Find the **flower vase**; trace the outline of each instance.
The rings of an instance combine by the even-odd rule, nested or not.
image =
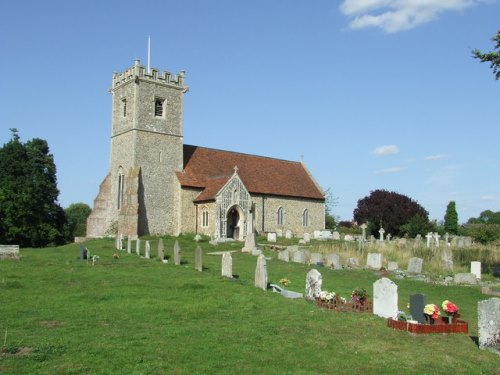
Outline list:
[[[427,324],[434,325],[434,318],[431,317],[433,316],[426,314],[425,313],[425,317]]]

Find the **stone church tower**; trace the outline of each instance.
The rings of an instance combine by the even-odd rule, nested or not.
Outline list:
[[[87,223],[87,236],[96,237],[106,235],[112,226],[117,225],[118,233],[132,236],[146,234],[180,233],[181,187],[175,173],[183,170],[183,98],[188,89],[184,82],[184,71],[175,76],[152,68],[150,72],[136,60],[133,67],[122,73],[114,73],[110,91],[112,95],[112,123],[110,168],[109,173],[101,185],[99,193],[94,203],[94,209]]]

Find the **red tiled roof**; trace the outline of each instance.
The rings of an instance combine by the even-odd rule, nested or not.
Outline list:
[[[199,188],[204,189],[196,201],[214,199],[216,194],[234,173],[234,167],[238,166],[238,175],[250,193],[324,200],[324,196],[302,163],[252,155],[188,145],[184,145],[184,171],[176,173],[182,186]]]

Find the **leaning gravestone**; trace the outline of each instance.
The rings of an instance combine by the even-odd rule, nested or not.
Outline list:
[[[145,257],[146,259],[150,259],[150,243],[151,242],[147,241],[145,243]]]
[[[181,263],[181,258],[180,254],[181,250],[177,240],[176,241],[174,245],[174,264],[176,265],[180,265]]]
[[[325,256],[326,264],[329,267],[336,269],[340,269],[342,268],[340,264],[340,259],[339,255],[334,253],[330,253]]]
[[[369,253],[368,252],[366,265],[368,269],[369,268],[379,270],[382,266],[382,254],[380,253]]]
[[[138,238],[137,237],[136,244],[136,254],[139,255],[140,255],[141,240]]]
[[[426,320],[424,312],[424,308],[426,304],[426,296],[423,294],[417,293],[419,294],[414,294],[409,296],[410,304],[410,313],[414,321],[415,320],[421,324],[425,324]]]
[[[278,259],[287,262],[289,262],[289,253],[288,249],[287,249],[280,251],[278,254]]]
[[[265,256],[262,254],[257,257],[257,263],[255,273],[255,287],[260,288],[258,289],[266,290],[267,288],[268,279],[267,272],[267,266]]]
[[[160,238],[158,245],[158,257],[162,262],[164,259],[164,247],[163,240]]]
[[[315,265],[323,262],[323,259],[322,254],[318,253],[311,253],[310,256],[310,263]]]
[[[500,298],[492,298],[478,302],[478,321],[479,343],[480,349],[486,349],[494,351],[500,354]]]
[[[423,259],[417,257],[413,257],[409,259],[407,270],[408,273],[419,274],[422,272]]]
[[[292,261],[296,263],[305,263],[305,256],[304,252],[300,251],[297,251],[293,253],[293,256]]]
[[[202,264],[203,251],[202,250],[198,245],[195,250],[195,270],[202,272],[203,267]]]
[[[397,314],[398,310],[398,287],[394,282],[387,278],[382,278],[373,283],[373,314],[377,315],[383,318],[388,318],[393,317]]]
[[[224,252],[222,255],[222,268],[221,275],[224,277],[232,278],[232,256],[230,252]]]
[[[309,300],[315,300],[316,296],[321,292],[322,288],[322,277],[320,273],[316,269],[312,269],[307,273],[306,277],[305,298]]]
[[[481,262],[477,261],[473,261],[472,263],[471,261],[471,273],[475,275],[477,279],[481,280]]]

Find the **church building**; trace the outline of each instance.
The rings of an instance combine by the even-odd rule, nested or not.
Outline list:
[[[295,236],[301,237],[306,233],[325,229],[325,198],[323,192],[303,163],[183,144],[183,99],[187,89],[184,70],[176,75],[154,69],[149,70],[136,60],[134,66],[121,73],[114,73],[110,91],[112,95],[112,120],[110,169],[100,186],[92,212],[87,221],[87,237],[100,237],[117,233],[131,236],[191,233],[207,234],[216,239],[230,238],[243,240],[248,232],[290,232]]]

